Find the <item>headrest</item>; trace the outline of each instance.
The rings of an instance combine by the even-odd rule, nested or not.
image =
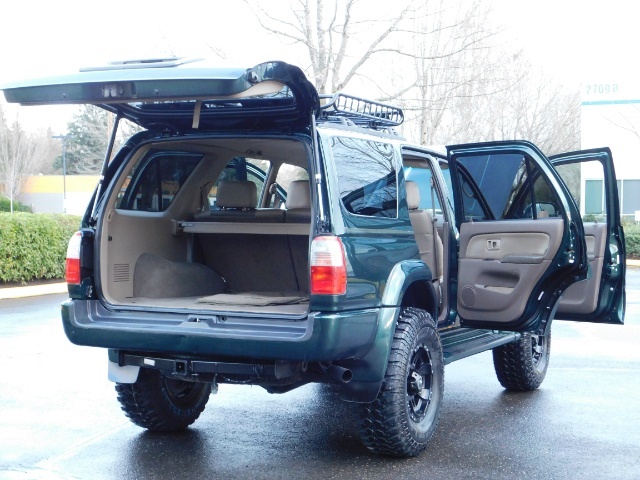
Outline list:
[[[291,182],[287,193],[286,208],[289,209],[311,209],[310,192],[310,185],[308,180],[296,180]]]
[[[415,210],[419,208],[420,200],[420,194],[418,186],[416,182],[412,181],[406,181],[406,186],[407,202],[409,210]]]
[[[216,201],[216,205],[221,208],[255,208],[257,203],[257,191],[255,183],[248,181],[228,181],[224,180],[219,182],[217,188]]]

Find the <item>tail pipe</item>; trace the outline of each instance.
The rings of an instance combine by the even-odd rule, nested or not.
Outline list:
[[[321,367],[325,374],[331,378],[336,380],[342,383],[348,383],[353,379],[353,374],[351,370],[334,364],[329,365],[325,365],[321,364]]]

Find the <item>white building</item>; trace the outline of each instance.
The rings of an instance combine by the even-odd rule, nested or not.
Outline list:
[[[583,85],[582,105],[581,144],[582,149],[587,149],[606,146],[611,148],[616,169],[621,213],[626,218],[633,219],[636,211],[640,212],[640,82],[612,82],[595,82]],[[602,170],[596,162],[590,162],[582,167],[581,208],[582,215],[597,214],[603,213],[603,179]]]

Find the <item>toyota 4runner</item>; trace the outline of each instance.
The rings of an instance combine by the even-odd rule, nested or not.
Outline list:
[[[611,152],[607,148],[547,157],[530,142],[508,141],[450,146],[441,151],[409,144],[393,130],[403,122],[402,109],[346,95],[320,96],[298,67],[272,61],[247,69],[220,69],[179,58],[121,63],[81,70],[78,74],[4,86],[7,101],[25,104],[95,104],[115,114],[115,123],[99,186],[77,232],[69,243],[66,274],[70,298],[61,305],[64,330],[74,344],[108,348],[109,373],[124,412],[136,424],[152,431],[178,431],[195,422],[219,383],[258,385],[273,393],[283,393],[310,382],[336,383],[344,400],[360,403],[360,437],[372,452],[411,457],[424,450],[437,425],[443,397],[444,364],[491,349],[499,382],[508,390],[531,391],[542,383],[549,361],[552,319],[622,324],[625,305],[625,252]],[[604,177],[603,214],[597,222],[583,223],[578,205],[561,176],[579,163]],[[124,118],[142,127],[111,160],[118,123]]]

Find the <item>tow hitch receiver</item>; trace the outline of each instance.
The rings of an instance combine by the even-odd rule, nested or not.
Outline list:
[[[257,377],[270,376],[277,378],[285,378],[299,370],[297,362],[277,362],[270,364],[237,363],[182,359],[169,359],[130,354],[120,353],[118,362],[120,366],[136,366],[157,369],[169,374],[181,376],[197,376],[201,374],[245,375]]]

